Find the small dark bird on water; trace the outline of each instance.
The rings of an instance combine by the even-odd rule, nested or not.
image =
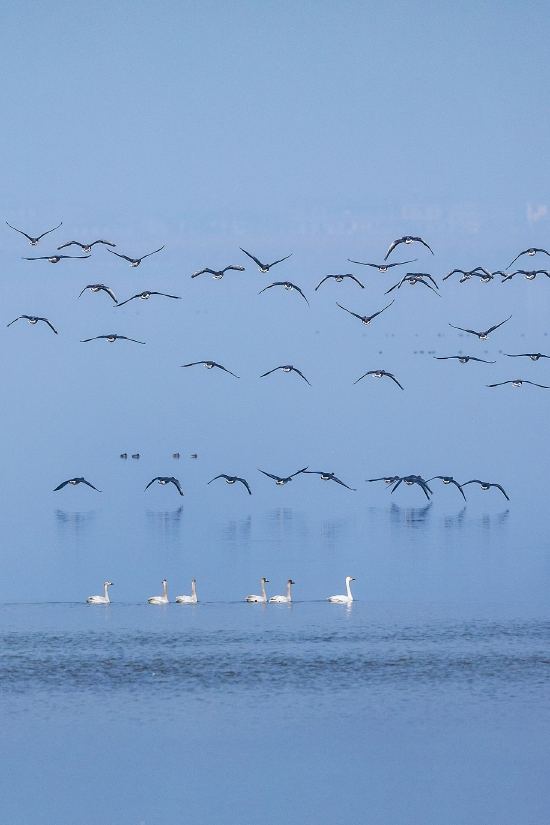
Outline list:
[[[140,265],[140,264],[145,258],[157,253],[163,249],[164,245],[157,249],[139,258],[135,259],[127,256],[120,253],[114,252],[110,249],[106,250],[113,254],[124,259],[128,261],[132,267],[136,267]]]
[[[264,274],[268,272],[270,268],[292,256],[292,253],[289,255],[277,260],[272,263],[268,264],[263,263],[253,255],[242,248],[239,248],[258,265],[260,272]]]
[[[175,296],[168,294],[155,291],[143,291],[122,302],[118,303],[118,307],[119,307],[135,299],[147,300],[153,295],[157,295],[174,299],[181,299],[180,296]]]
[[[427,479],[426,484],[435,479],[441,479],[444,485],[452,484],[457,487],[465,500],[466,498],[461,485],[451,476],[437,476]]]
[[[337,478],[333,472],[313,471],[305,470],[302,472],[309,474],[315,474],[319,475],[321,480],[326,481],[333,481],[343,486],[352,491],[356,491],[356,488],[352,488]]]
[[[218,479],[221,478],[225,479],[227,484],[233,484],[238,481],[243,484],[246,488],[249,494],[252,495],[251,490],[246,480],[242,478],[234,476],[230,476],[225,474],[220,474],[212,479],[207,483],[209,484]]]
[[[139,453],[137,454],[132,454],[131,458],[134,459],[138,459],[140,458],[140,454]]]
[[[497,361],[490,361],[473,356],[457,355],[453,356],[440,357],[434,356],[435,360],[448,360],[457,359],[462,364],[468,363],[471,360],[485,363],[489,363],[493,364]]]
[[[530,248],[517,255],[515,259],[508,265],[508,269],[522,256],[526,254],[532,257],[539,252],[550,256],[550,253],[544,249],[540,248]]]
[[[539,384],[528,380],[522,379],[517,379],[515,380],[510,380],[492,384],[486,386],[490,388],[500,386],[507,384],[511,384],[515,387],[520,387],[524,384],[530,384],[542,388],[550,388],[550,386],[544,385]]]
[[[80,242],[74,241],[68,242],[62,245],[57,248],[58,250],[75,245],[79,246],[83,252],[87,253],[91,252],[93,246],[97,244],[102,244],[114,247],[116,246],[116,244],[105,240],[97,240],[89,244],[84,244]]]
[[[344,278],[349,278],[356,282],[362,289],[365,286],[352,274],[347,273],[345,274],[331,274],[324,277],[315,288],[316,292],[322,284],[328,279],[334,279],[336,283],[342,282]]]
[[[29,241],[29,245],[36,246],[39,242],[41,238],[59,228],[62,224],[62,222],[58,225],[52,229],[45,232],[38,236],[34,237],[29,235],[21,230],[17,229],[10,225],[6,220],[6,224],[17,232],[25,236]]]
[[[20,319],[27,319],[29,323],[33,325],[40,321],[44,322],[52,329],[55,334],[58,334],[56,330],[48,319],[41,317],[24,315],[20,315],[6,326],[8,327]]]
[[[154,477],[148,484],[145,489],[146,490],[156,481],[161,485],[165,485],[171,483],[176,487],[180,495],[183,496],[184,494],[179,481],[174,477]]]
[[[391,306],[394,302],[393,300],[391,303],[379,311],[375,313],[370,316],[362,316],[345,308],[337,302],[336,303],[338,307],[339,307],[360,320],[365,325],[369,325],[373,319],[379,315]]]
[[[119,303],[118,302],[114,293],[110,288],[103,284],[92,284],[86,286],[81,292],[78,297],[79,299],[83,293],[88,289],[93,293],[97,293],[100,291],[104,291],[112,298],[115,303]]]
[[[409,245],[414,242],[419,242],[425,246],[434,255],[433,251],[430,247],[421,237],[415,236],[403,236],[402,238],[394,240],[390,245],[385,257],[384,260],[387,260],[390,254],[396,247],[398,245],[402,243]]]
[[[474,479],[464,483],[461,486],[463,487],[467,485],[472,483],[476,483],[480,485],[482,490],[486,491],[490,489],[491,487],[495,487],[499,489],[503,494],[507,500],[510,500],[508,496],[501,485],[496,483],[489,483]]]
[[[229,270],[241,271],[245,271],[245,268],[239,265],[230,265],[221,270],[216,271],[212,269],[208,268],[204,268],[192,274],[190,278],[194,278],[201,274],[206,273],[212,274],[214,278],[218,280],[222,278],[225,273]]]
[[[124,454],[120,454],[120,458],[123,459],[127,459],[127,453],[122,453]]]
[[[281,370],[286,373],[293,371],[295,372],[301,377],[311,386],[311,385],[307,378],[296,368],[291,365],[283,365],[268,371],[259,377],[264,377],[278,370]]]
[[[451,327],[467,333],[475,335],[481,340],[486,340],[491,332],[495,330],[511,319],[512,315],[506,319],[502,322],[491,327],[485,331],[480,332],[469,329],[463,328],[458,327],[449,323]]]
[[[59,487],[54,488],[54,491],[58,491],[67,485],[70,484],[74,486],[83,483],[95,490],[101,493],[101,491],[89,482],[83,477],[76,477],[65,481],[58,486]]]
[[[92,337],[94,338],[80,340],[83,342],[87,342],[100,339],[105,339],[111,343],[118,339],[131,341],[140,344],[145,344],[145,342],[138,341],[135,339],[127,338],[129,337],[122,335],[113,334],[109,335],[103,335]]]
[[[284,282],[276,282],[267,286],[258,293],[259,295],[266,290],[276,286],[283,286],[287,290],[291,291],[292,290],[296,290],[304,299],[309,306],[309,302],[304,294],[300,288],[291,282],[286,281]]]
[[[181,366],[184,368],[196,365],[203,365],[207,369],[218,368],[222,370],[227,372],[235,377],[239,378],[239,377],[221,365],[215,362],[211,361],[201,361],[197,362],[192,362]]]
[[[361,380],[368,375],[372,375],[375,378],[381,378],[385,376],[390,377],[402,390],[404,389],[397,379],[396,379],[394,375],[384,370],[371,370],[362,375],[354,384],[358,383]]]
[[[378,269],[379,272],[383,273],[387,272],[390,268],[407,264],[413,262],[415,262],[419,259],[414,259],[401,262],[396,262],[388,264],[386,263],[382,264],[378,264],[363,262],[355,261],[351,259],[347,259],[352,263],[372,267]]]
[[[302,469],[287,477],[280,477],[276,475],[269,473],[258,468],[260,472],[272,479],[274,479],[277,485],[283,485],[291,481],[294,476],[304,473],[308,469],[307,467]]]
[[[90,257],[90,255],[77,256],[65,255],[53,255],[51,256],[27,257],[23,257],[22,259],[31,261],[38,260],[46,260],[53,264],[57,263],[63,259],[86,259]]]

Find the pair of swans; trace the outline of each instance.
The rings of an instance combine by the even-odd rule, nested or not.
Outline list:
[[[175,600],[177,603],[190,604],[197,604],[196,583],[196,579],[193,579],[191,583],[191,595],[185,595],[177,596]],[[162,583],[163,585],[163,596],[155,596],[148,599],[148,604],[168,604],[169,601],[167,595],[167,582],[165,578]]]
[[[290,579],[287,582],[287,591],[286,596],[278,595],[271,597],[268,601],[264,585],[270,581],[263,577],[261,580],[261,587],[262,595],[250,595],[246,597],[246,602],[259,603],[265,603],[269,601],[271,603],[291,603],[291,586],[296,583]]]

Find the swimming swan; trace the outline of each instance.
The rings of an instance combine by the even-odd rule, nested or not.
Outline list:
[[[347,595],[335,595],[328,598],[328,602],[339,603],[344,603],[348,604],[353,601],[353,597],[351,593],[350,586],[350,582],[355,580],[354,577],[347,576],[346,579],[346,583]]]
[[[153,604],[168,604],[167,589],[167,582],[165,578],[162,583],[163,585],[163,596],[158,596],[152,597],[148,599],[148,603]]]
[[[250,595],[246,597],[246,602],[254,602],[267,603],[267,598],[265,588],[265,583],[268,583],[269,579],[263,578],[261,580],[261,586],[262,594],[261,596],[257,595]]]
[[[268,602],[275,603],[291,603],[292,599],[291,598],[291,585],[295,584],[294,580],[287,580],[287,596],[276,595],[270,598]]]
[[[113,583],[108,581],[104,583],[104,596],[96,595],[92,595],[87,599],[87,603],[92,604],[109,604],[110,602],[108,591],[108,587],[113,585]]]
[[[177,603],[192,604],[197,604],[196,585],[196,579],[192,579],[191,586],[191,591],[192,591],[191,595],[185,595],[177,596],[175,600]]]

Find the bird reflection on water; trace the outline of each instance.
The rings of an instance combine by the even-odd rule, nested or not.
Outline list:
[[[176,509],[159,511],[146,510],[147,521],[158,535],[169,537],[175,537],[179,536],[183,511],[183,504]]]
[[[393,526],[400,526],[405,525],[414,528],[419,527],[427,522],[432,508],[432,502],[420,507],[401,507],[393,503],[390,507],[390,524]]]
[[[67,536],[78,537],[88,528],[95,519],[96,511],[65,511],[57,509],[55,512],[56,521],[63,535]]]

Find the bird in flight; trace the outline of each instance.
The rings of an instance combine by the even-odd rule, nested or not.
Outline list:
[[[508,266],[508,268],[512,266],[520,257],[526,254],[532,257],[537,253],[540,252],[549,256],[550,256],[549,252],[541,248],[530,248],[525,250],[516,257]]]
[[[362,316],[347,309],[341,305],[337,301],[336,303],[339,307],[355,317],[361,320],[364,325],[369,325],[373,319],[383,312],[395,302],[393,301],[381,310],[375,313],[370,316]]]
[[[407,264],[413,262],[415,262],[419,259],[414,259],[401,262],[396,262],[388,264],[387,263],[379,264],[355,261],[351,259],[347,260],[355,264],[367,266],[372,267],[378,269],[379,272],[383,273],[387,272],[390,268]]]
[[[496,363],[496,361],[490,361],[476,357],[472,356],[460,355],[452,356],[441,357],[433,356],[437,360],[447,360],[456,359],[463,364],[467,363],[471,360],[486,363]]]
[[[425,246],[434,255],[433,251],[430,247],[421,237],[413,236],[403,236],[402,238],[394,240],[390,245],[385,257],[384,260],[388,260],[387,259],[391,253],[399,244],[404,243],[408,245],[414,242],[419,242]]]
[[[79,246],[83,252],[87,253],[91,252],[93,246],[97,244],[102,244],[114,247],[116,246],[116,244],[105,240],[97,240],[89,244],[84,244],[78,241],[74,241],[68,242],[62,245],[57,248],[58,250],[75,245]]]
[[[40,321],[44,322],[52,329],[55,334],[58,334],[56,330],[48,319],[41,317],[36,316],[20,315],[6,326],[8,327],[20,319],[27,319],[29,323],[33,325]]]
[[[174,477],[155,477],[149,482],[144,491],[146,490],[156,481],[161,485],[165,485],[171,483],[176,487],[180,495],[183,496],[184,494],[179,481]]]
[[[426,480],[426,484],[435,479],[441,479],[445,485],[451,484],[455,485],[459,490],[466,501],[466,498],[461,485],[451,476],[436,476]]]
[[[471,483],[476,483],[480,485],[482,490],[486,491],[490,489],[491,487],[495,487],[499,489],[503,494],[507,500],[510,500],[508,496],[501,485],[496,483],[491,483],[485,482],[478,480],[474,479],[466,482],[461,485],[463,487]]]
[[[220,474],[212,479],[207,483],[209,484],[218,479],[221,478],[225,479],[227,484],[233,484],[238,481],[244,485],[248,491],[250,495],[252,494],[249,486],[246,480],[242,478],[234,476],[230,476],[225,474]]]
[[[384,481],[387,485],[392,484],[399,480],[400,476],[387,476],[389,477],[384,477],[373,479],[368,479],[365,481],[369,482],[373,482]]]
[[[309,474],[316,474],[320,476],[321,480],[325,481],[329,481],[331,480],[343,486],[352,491],[356,491],[356,488],[352,488],[337,478],[333,472],[328,473],[320,471],[313,471],[305,470],[302,472]]]
[[[265,264],[260,261],[253,255],[242,248],[239,248],[258,265],[260,272],[264,274],[268,272],[270,268],[283,261],[291,257],[292,253],[289,255],[277,260],[270,264]]]
[[[283,485],[287,483],[292,480],[292,478],[299,474],[306,472],[307,467],[302,469],[287,477],[280,477],[276,475],[269,473],[258,468],[260,472],[272,479],[274,479],[277,485]]]
[[[410,285],[414,285],[417,283],[421,283],[431,289],[435,294],[439,293],[435,290],[440,289],[431,275],[427,273],[407,273],[399,282],[387,290],[385,294],[388,294],[396,288],[400,288],[407,281]],[[435,289],[423,279],[428,278],[435,285]]]
[[[433,494],[431,490],[428,485],[427,481],[420,476],[416,475],[410,475],[408,476],[399,478],[396,483],[393,487],[391,492],[393,493],[402,482],[404,482],[410,486],[414,484],[419,485],[425,494],[428,499],[431,498],[429,494]]]
[[[515,387],[520,387],[524,384],[530,384],[542,388],[550,388],[550,386],[544,385],[539,384],[531,381],[525,380],[517,379],[515,380],[510,380],[488,385],[485,386],[490,387],[495,387],[507,384],[511,384]]]
[[[538,274],[544,274],[550,277],[550,271],[543,269],[528,271],[519,269],[511,273],[499,272],[494,274],[500,274],[504,276],[502,282],[503,283],[512,279],[515,275],[520,274],[524,274],[526,280],[534,280]]]
[[[290,291],[294,289],[300,294],[309,306],[309,302],[304,294],[300,288],[294,284],[288,281],[283,282],[276,282],[267,286],[261,290],[258,294],[260,294],[264,291],[273,287],[278,286],[283,286],[285,289]]]
[[[381,378],[385,376],[390,377],[402,390],[404,389],[397,379],[396,379],[394,375],[384,370],[371,370],[362,375],[354,384],[358,383],[361,380],[368,375],[372,375],[375,378]]]
[[[118,303],[118,307],[119,307],[137,298],[144,300],[148,300],[151,295],[158,295],[174,299],[181,299],[180,296],[175,296],[155,291],[143,291],[122,302]]]
[[[50,255],[52,256],[29,257],[24,257],[21,259],[28,260],[46,260],[53,264],[57,263],[62,259],[85,259],[90,257],[90,255],[77,256],[67,255]]]
[[[299,370],[291,365],[283,365],[285,366],[280,366],[269,371],[261,375],[260,377],[264,377],[280,369],[281,370],[286,373],[293,371],[299,375],[311,386],[310,382],[307,379]]]
[[[28,234],[12,226],[6,221],[6,224],[17,232],[25,236],[29,241],[30,245],[35,246],[37,245],[41,238],[59,228],[62,224],[62,222],[57,226],[52,229],[47,231],[36,237],[29,236]]]
[[[101,491],[89,482],[83,477],[76,477],[65,481],[58,486],[59,487],[54,488],[54,491],[58,491],[67,485],[70,484],[74,486],[83,483],[95,490],[101,493]]]
[[[465,271],[457,268],[453,270],[445,276],[444,276],[442,280],[446,280],[456,273],[460,273],[463,277],[460,279],[460,283],[471,278],[475,275],[481,274],[482,277],[486,279],[490,279],[494,276],[488,270],[483,267],[479,266],[469,271]]]
[[[182,365],[180,366],[184,367],[188,367],[196,365],[204,365],[206,369],[211,369],[215,367],[227,372],[235,377],[239,378],[239,377],[221,365],[215,362],[211,361],[199,361],[197,362],[192,362],[188,364]]]
[[[334,279],[338,283],[342,282],[344,278],[350,278],[358,284],[362,289],[365,286],[352,274],[346,273],[348,274],[333,274],[325,276],[319,283],[315,289],[316,292],[323,283],[328,279]]]
[[[238,265],[230,265],[221,270],[216,271],[212,269],[208,268],[204,268],[195,272],[191,276],[192,279],[204,273],[208,273],[213,275],[214,279],[220,280],[222,278],[226,271],[230,270],[241,271],[245,271],[245,267]]]
[[[140,265],[141,261],[150,256],[160,251],[164,248],[164,245],[157,249],[139,258],[135,259],[131,258],[120,253],[114,252],[110,249],[106,250],[113,254],[124,259],[128,261],[132,267],[136,267]]]
[[[449,324],[453,328],[475,335],[481,340],[486,340],[491,332],[495,330],[501,326],[508,321],[509,321],[512,315],[506,319],[502,322],[491,327],[485,331],[480,332],[469,329],[462,328]]]
[[[112,298],[115,303],[119,303],[118,302],[114,293],[110,288],[103,284],[92,284],[86,286],[81,292],[78,297],[79,298],[88,288],[92,293],[97,293],[100,291],[104,291]]]
[[[94,338],[80,340],[83,342],[88,342],[93,340],[104,339],[111,343],[117,340],[117,339],[121,339],[130,341],[135,342],[139,344],[145,344],[145,342],[138,341],[134,339],[129,338],[126,336],[114,334],[109,335],[103,335],[92,337]]]
[[[529,357],[532,361],[537,361],[541,358],[550,358],[550,356],[539,353],[512,354],[502,353],[508,357]]]

